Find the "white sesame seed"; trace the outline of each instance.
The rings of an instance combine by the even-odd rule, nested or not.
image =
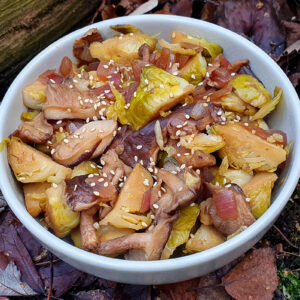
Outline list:
[[[221,116],[221,120],[225,122],[226,121],[226,117],[225,116]]]
[[[246,202],[250,202],[251,200],[251,198],[247,198],[249,197],[245,198]]]
[[[149,167],[148,166],[148,171],[151,172],[153,172],[153,168]]]
[[[112,170],[110,170],[110,173],[113,175],[115,175],[115,172]]]
[[[158,196],[161,197],[162,195],[161,191],[159,190],[158,192]]]
[[[191,207],[195,206],[195,203],[191,203],[190,205]]]
[[[143,160],[140,160],[140,163],[143,167]]]
[[[60,120],[55,123],[57,124],[61,124],[62,122],[62,120]]]
[[[93,194],[97,196],[101,195],[100,194],[98,191],[93,191]]]
[[[251,131],[253,135],[254,134],[256,133],[256,130],[253,130]]]
[[[203,81],[199,83],[198,82],[198,86],[202,86],[204,84]]]
[[[93,116],[93,120],[96,121],[98,119],[97,116]]]
[[[110,67],[107,65],[103,65],[103,68],[108,69]]]
[[[159,205],[157,204],[153,204],[153,208],[158,209],[159,207]]]
[[[222,115],[222,111],[220,109],[217,113],[218,116],[221,116]]]
[[[168,95],[172,98],[174,97],[174,94],[172,92]]]
[[[209,73],[207,71],[206,76],[207,77],[209,77]]]
[[[65,141],[63,142],[67,144],[68,142],[69,144],[69,140],[67,139],[62,140]]]
[[[137,93],[135,92],[134,91],[133,96],[136,97]]]
[[[177,130],[176,132],[176,136],[179,136],[181,134],[181,130]]]
[[[147,227],[148,226],[145,222],[141,222],[141,224],[143,227]]]
[[[188,152],[184,153],[184,156],[189,156],[190,154],[191,153]]]
[[[104,173],[106,172],[102,173],[102,176],[106,178],[108,177],[106,173]]]
[[[100,227],[98,222],[95,222],[93,225],[93,226],[97,231],[99,228]]]
[[[192,74],[191,77],[193,79],[197,78],[196,77],[195,74]]]
[[[104,187],[108,187],[108,182],[106,182],[102,185],[104,185]]]
[[[246,126],[250,125],[248,123],[244,123],[245,127]]]
[[[102,159],[101,158],[100,163],[104,166],[105,165],[105,161]]]
[[[187,165],[183,164],[180,166],[180,169],[184,169],[186,166]]]
[[[149,180],[148,179],[144,179],[143,185],[144,183],[145,186],[149,186],[150,184],[149,185]]]
[[[94,182],[93,182],[89,185],[92,187],[93,187],[97,184]]]
[[[90,178],[94,177],[94,174],[90,174],[89,173],[88,178]]]
[[[179,153],[175,154],[179,157],[182,155]]]
[[[54,149],[55,148],[51,149],[51,155],[53,155],[54,154],[56,150]]]
[[[160,83],[159,87],[160,85],[160,88],[164,88],[164,85]]]
[[[142,149],[142,145],[138,145],[139,146],[135,146],[137,147],[135,148],[139,150]]]
[[[235,73],[231,73],[231,76],[235,76],[237,74]]]
[[[69,89],[70,87],[72,90],[73,86],[74,85],[69,85]]]
[[[103,182],[104,180],[104,178],[100,178],[99,177],[98,182]]]
[[[57,188],[58,186],[56,183],[52,183],[52,186],[53,188]]]
[[[184,126],[180,124],[175,127],[177,128],[182,128]]]
[[[69,108],[66,110],[69,112],[71,112],[71,109]]]
[[[54,83],[56,82],[52,79],[50,79],[51,84],[52,83]]]
[[[196,236],[194,234],[190,234],[190,238],[194,239],[193,238]]]
[[[179,187],[178,190],[178,191],[182,191],[183,189],[183,187]]]
[[[164,192],[166,192],[166,189],[163,187],[161,187],[161,190]]]
[[[186,119],[190,119],[190,117],[187,113],[185,116]]]
[[[153,215],[151,215],[151,219],[154,220],[155,218],[155,216]]]

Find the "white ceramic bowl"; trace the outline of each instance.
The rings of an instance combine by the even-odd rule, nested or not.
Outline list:
[[[253,246],[266,232],[274,222],[286,204],[297,183],[300,172],[300,109],[299,100],[291,83],[279,66],[264,52],[249,41],[230,31],[212,24],[189,18],[165,15],[143,15],[118,18],[94,24],[76,31],[60,39],[48,47],[33,59],[22,71],[13,82],[5,96],[1,105],[0,118],[0,138],[7,136],[15,130],[20,122],[20,115],[25,109],[22,103],[21,92],[23,87],[37,78],[39,74],[48,69],[57,68],[60,64],[62,57],[66,55],[72,57],[72,47],[75,40],[79,38],[90,28],[97,27],[106,39],[113,34],[109,27],[118,24],[132,24],[137,26],[147,33],[154,34],[160,32],[163,37],[168,39],[171,31],[176,30],[203,37],[222,46],[224,50],[224,54],[231,62],[237,59],[249,59],[254,72],[272,93],[275,86],[280,86],[283,90],[284,99],[269,119],[269,123],[273,128],[280,129],[287,133],[288,139],[294,142],[284,170],[273,193],[272,204],[265,214],[242,233],[218,246],[203,252],[184,257],[160,261],[129,261],[101,256],[81,250],[52,234],[40,225],[38,221],[29,215],[24,205],[23,195],[19,185],[15,180],[8,164],[5,150],[0,156],[0,187],[11,209],[30,232],[47,248],[60,258],[77,268],[100,277],[116,281],[137,284],[156,284],[176,282],[199,276],[215,270],[236,258]]]

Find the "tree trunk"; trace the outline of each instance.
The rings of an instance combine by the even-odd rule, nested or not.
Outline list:
[[[8,86],[11,80],[30,59],[48,45],[59,38],[82,20],[93,13],[101,3],[101,0],[8,0],[0,0],[0,88],[1,86],[0,96]]]

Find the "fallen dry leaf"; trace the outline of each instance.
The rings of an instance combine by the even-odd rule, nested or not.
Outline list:
[[[114,299],[108,292],[100,290],[92,290],[88,291],[82,291],[76,294],[75,294],[73,299],[78,300],[112,300]]]
[[[275,256],[274,251],[270,248],[263,248],[255,250],[249,254],[234,268],[226,275],[221,279],[227,292],[236,300],[244,300],[248,299],[255,300],[272,300],[274,292],[277,288],[279,280],[278,280]]]
[[[284,24],[286,28],[287,36],[286,38],[287,46],[288,47],[294,43],[300,40],[300,23],[298,22],[292,22],[284,21]]]
[[[21,281],[21,274],[17,267],[16,266],[13,261],[10,261],[4,270],[0,268],[0,295],[3,296],[32,296],[38,294],[33,290],[32,290],[28,284],[24,282]]]

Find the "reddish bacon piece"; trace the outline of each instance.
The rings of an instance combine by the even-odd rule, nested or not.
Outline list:
[[[217,215],[221,218],[225,220],[232,220],[237,219],[238,215],[237,206],[234,197],[233,192],[230,190],[222,190],[213,195],[213,201],[216,208]]]
[[[46,84],[53,81],[57,84],[61,84],[63,82],[64,78],[64,77],[55,72],[55,70],[48,70],[44,72],[39,76],[39,80],[43,83]]]

